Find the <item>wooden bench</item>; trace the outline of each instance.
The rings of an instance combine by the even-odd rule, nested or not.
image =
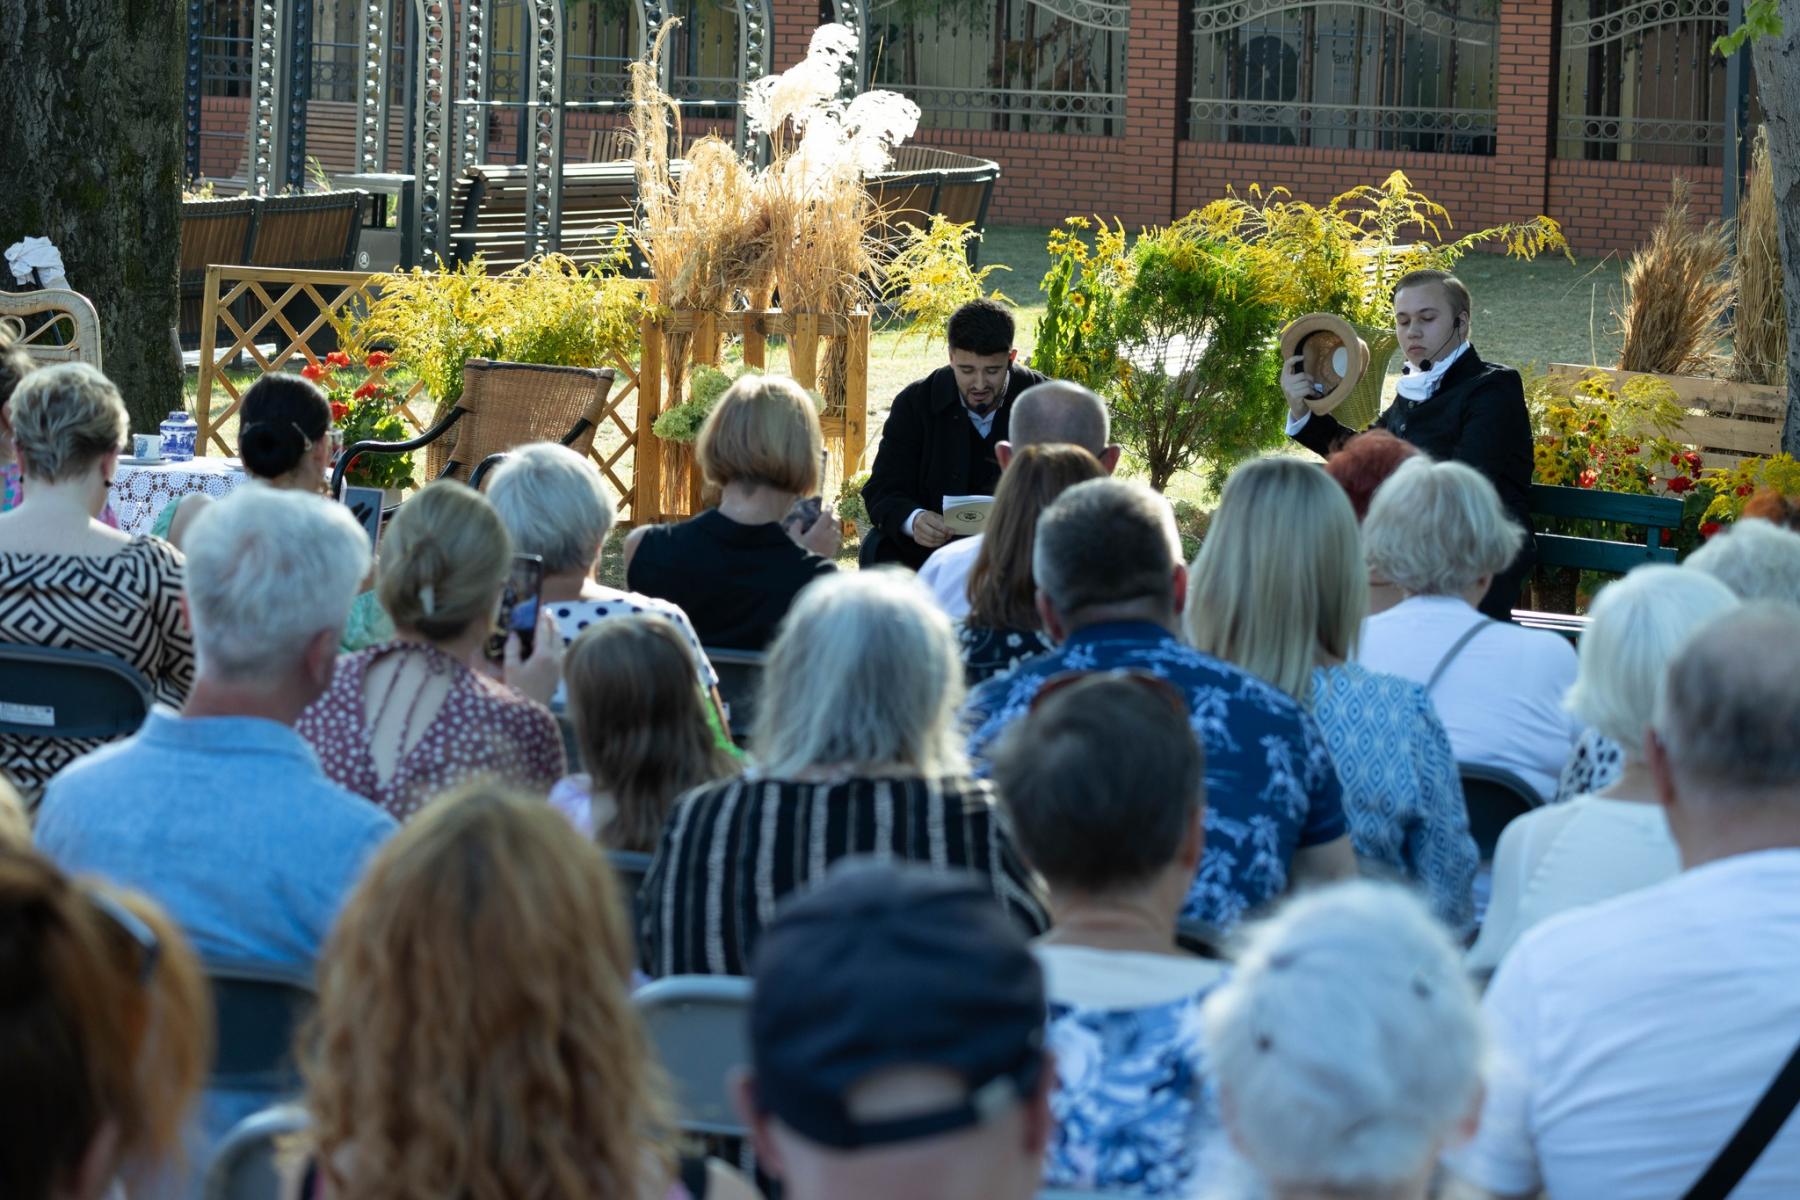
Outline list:
[[[523,165],[489,163],[470,166],[457,181],[451,208],[452,229],[449,235],[453,261],[460,264],[480,254],[490,271],[503,271],[526,261],[527,204],[530,193],[530,171]],[[562,176],[560,246],[538,245],[537,253],[555,249],[579,263],[597,262],[607,257],[618,231],[635,226],[637,191],[635,168],[629,162],[565,163]]]
[[[868,190],[877,208],[881,210],[891,230],[904,221],[924,229],[934,214],[952,222],[972,224],[976,234],[983,232],[993,190],[1001,172],[996,162],[937,148],[909,145],[898,148],[889,170],[868,179]],[[980,240],[972,239],[969,244],[970,266],[978,265]]]
[[[368,194],[357,190],[221,200],[183,201],[180,239],[181,341],[189,350],[199,345],[207,268],[216,265],[244,265],[307,270],[348,270],[354,267]],[[296,301],[287,311],[289,321],[310,322],[312,306]]]
[[[179,231],[179,329],[182,346],[190,348],[198,346],[205,298],[205,277],[208,266],[248,263],[262,202],[253,196],[228,199],[183,201]]]

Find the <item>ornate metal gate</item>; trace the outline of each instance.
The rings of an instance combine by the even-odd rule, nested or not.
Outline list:
[[[1556,151],[1558,157],[1716,165],[1720,163],[1729,106],[1726,64],[1711,52],[1712,41],[1726,32],[1731,6],[1728,0],[1564,0],[1560,31],[1561,67]]]

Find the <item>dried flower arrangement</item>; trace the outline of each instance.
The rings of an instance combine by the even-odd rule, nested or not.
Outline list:
[[[1738,246],[1734,264],[1736,300],[1732,318],[1732,379],[1759,384],[1785,383],[1788,338],[1779,247],[1779,225],[1766,129],[1759,130],[1753,144],[1750,174],[1738,217]]]
[[[1730,276],[1731,246],[1727,233],[1719,222],[1698,223],[1691,212],[1689,184],[1678,176],[1673,182],[1671,199],[1648,244],[1635,251],[1625,269],[1623,302],[1616,314],[1623,340],[1619,365],[1622,369],[1671,375],[1711,373],[1721,323],[1733,299],[1733,284]]]

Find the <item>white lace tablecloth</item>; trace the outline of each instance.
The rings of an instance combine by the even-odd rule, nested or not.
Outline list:
[[[119,463],[111,490],[111,503],[121,531],[133,535],[148,533],[165,506],[178,500],[185,495],[199,493],[218,498],[228,494],[248,478],[238,460],[206,457],[185,462],[143,466]]]

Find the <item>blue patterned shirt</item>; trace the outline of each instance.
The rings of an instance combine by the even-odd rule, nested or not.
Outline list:
[[[1290,696],[1239,668],[1186,645],[1167,629],[1150,622],[1098,623],[1073,632],[1055,651],[1029,659],[1007,674],[988,681],[972,692],[964,711],[971,758],[984,765],[999,734],[1026,713],[1041,684],[1057,675],[1073,671],[1144,670],[1174,682],[1187,700],[1191,722],[1206,752],[1205,852],[1183,915],[1226,928],[1287,890],[1290,864],[1296,850],[1329,842],[1347,833],[1338,780],[1325,740],[1316,723]]]
[[[1474,924],[1473,884],[1480,856],[1469,831],[1467,811],[1449,738],[1423,687],[1409,680],[1349,663],[1313,670],[1311,708],[1326,739],[1342,788],[1342,801],[1355,850],[1362,861],[1381,863],[1424,887],[1433,912],[1455,931],[1467,933]]]

